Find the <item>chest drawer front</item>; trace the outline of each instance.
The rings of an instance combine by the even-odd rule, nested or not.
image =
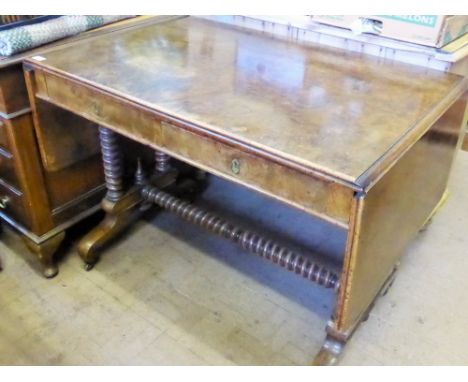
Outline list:
[[[0,150],[6,151],[9,152],[9,147],[7,130],[6,121],[2,120],[4,119],[0,117]]]
[[[15,159],[12,153],[11,141],[10,140],[12,134],[15,134],[16,119],[7,120],[0,118],[0,179],[14,188],[18,190],[21,189],[16,172]]]
[[[18,180],[15,171],[14,160],[11,154],[1,149],[0,150],[0,178],[1,180],[19,190],[20,188]]]
[[[28,215],[24,201],[23,194],[19,191],[10,186],[0,179],[0,212],[6,215],[15,221],[27,228],[29,228],[29,222]]]
[[[21,63],[15,65],[0,69],[0,113],[11,114],[25,109],[30,107]]]

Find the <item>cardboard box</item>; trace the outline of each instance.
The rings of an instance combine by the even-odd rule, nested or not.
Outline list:
[[[468,31],[468,16],[464,15],[438,15],[354,15],[313,15],[312,20],[317,22],[352,30],[356,33],[369,33],[404,41],[434,47],[441,47],[463,35]]]
[[[269,34],[288,41],[300,42],[306,44],[323,45],[356,52],[362,54],[376,56],[383,60],[399,61],[442,71],[452,72],[468,77],[468,33],[441,48],[432,47],[401,41],[367,33],[358,35],[353,33],[349,30],[311,21],[310,16],[293,16],[233,15],[231,16],[198,16],[208,19]]]

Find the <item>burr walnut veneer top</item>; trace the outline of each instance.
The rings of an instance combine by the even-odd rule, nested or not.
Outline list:
[[[29,61],[43,69],[89,85],[203,129],[206,133],[222,136],[277,157],[358,187],[367,187],[426,131],[466,88],[464,80],[458,76],[321,46],[299,44],[201,19],[187,17],[117,33],[113,33],[67,46],[46,54],[43,61]]]

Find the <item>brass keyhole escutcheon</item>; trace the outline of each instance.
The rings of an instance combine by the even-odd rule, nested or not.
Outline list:
[[[100,105],[96,102],[93,102],[92,105],[92,110],[93,114],[95,114],[97,116],[101,116],[101,109]]]
[[[231,163],[231,171],[236,175],[240,173],[240,161],[237,159],[233,159]]]

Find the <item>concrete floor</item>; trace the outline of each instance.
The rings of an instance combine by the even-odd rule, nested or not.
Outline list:
[[[124,238],[108,248],[98,265],[90,272],[85,272],[73,246],[80,231],[89,227],[89,222],[73,230],[61,253],[60,273],[55,279],[46,280],[37,275],[34,262],[17,236],[6,229],[0,243],[0,256],[5,268],[0,275],[0,365],[149,365],[308,364],[324,340],[324,327],[333,307],[333,293],[311,284],[254,256],[244,253],[228,243],[165,213],[159,213],[136,224]],[[418,236],[403,259],[396,281],[387,295],[379,300],[366,323],[359,328],[345,350],[341,365],[468,365],[468,285],[467,236],[468,216],[468,153],[460,152],[451,181],[450,197],[427,230]],[[336,263],[345,239],[344,232],[250,192],[214,178],[202,201],[214,207],[222,209],[248,226],[262,226],[274,236],[302,251],[306,248],[315,248],[315,252],[327,255],[332,266]]]

